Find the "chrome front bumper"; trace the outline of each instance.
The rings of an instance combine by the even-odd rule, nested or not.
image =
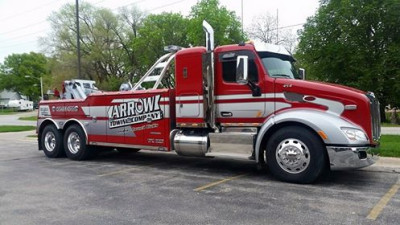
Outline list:
[[[379,157],[373,153],[371,147],[345,147],[327,146],[327,150],[329,157],[331,170],[342,170],[360,168],[369,166],[373,164],[377,161]]]

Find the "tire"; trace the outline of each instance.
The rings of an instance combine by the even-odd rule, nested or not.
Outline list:
[[[317,135],[308,129],[298,126],[292,126],[286,127],[280,129],[271,136],[267,144],[267,163],[269,170],[272,174],[272,175],[280,180],[295,183],[312,183],[321,175],[325,168],[326,157],[326,153],[324,145]]]
[[[60,157],[65,156],[65,153],[62,140],[63,140],[61,132],[57,130],[57,128],[52,124],[45,126],[41,135],[41,144],[43,151],[48,158],[56,158]]]
[[[68,158],[72,160],[85,160],[91,157],[93,152],[91,146],[87,146],[86,143],[86,136],[84,132],[80,126],[76,125],[71,125],[71,126],[67,128],[64,137],[64,146],[65,152]]]

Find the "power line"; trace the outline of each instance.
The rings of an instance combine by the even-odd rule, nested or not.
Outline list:
[[[0,49],[4,49],[14,47],[21,46],[33,43],[35,43],[39,40],[31,40],[31,41],[20,43],[11,45],[5,46],[0,47]]]
[[[8,37],[6,38],[11,39],[8,41],[14,41],[14,40],[23,38],[37,34],[42,33],[46,31],[48,31],[47,27],[46,29],[43,29],[33,32],[21,35]],[[3,43],[9,42],[7,41],[3,41],[1,42],[0,43],[0,44]]]
[[[141,3],[146,1],[148,0],[137,0],[139,1],[135,1],[131,3],[116,7],[111,9],[111,11],[118,10],[116,9],[121,9],[125,7]]]
[[[174,5],[185,1],[187,0],[178,0],[180,1],[176,1],[168,4],[163,5],[159,7],[151,8],[153,9],[148,10],[149,12],[154,11],[158,9],[164,8],[169,6]]]
[[[279,29],[284,29],[293,27],[300,26],[304,25],[306,23],[298,23],[300,24],[296,24],[285,26],[279,27]]]
[[[31,24],[25,25],[27,26],[20,27],[16,29],[1,33],[0,34],[1,35],[3,35],[13,33],[17,31],[23,30],[24,29],[29,28],[33,26],[35,26],[43,23],[47,21],[48,20],[44,20]]]
[[[59,0],[53,0],[53,1],[45,3],[45,4],[40,5],[36,7],[25,11],[19,12],[10,16],[0,18],[0,22],[1,21],[3,22],[15,17],[29,13],[43,8],[45,6],[47,6],[53,4],[57,2],[59,2]]]

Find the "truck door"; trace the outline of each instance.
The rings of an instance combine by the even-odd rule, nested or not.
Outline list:
[[[216,58],[215,91],[217,108],[216,109],[216,121],[220,123],[223,126],[256,126],[260,123],[262,123],[265,117],[265,99],[264,74],[258,58],[251,50],[242,50],[240,51],[229,51],[217,53]],[[248,85],[238,84],[236,81],[236,73],[237,57],[240,56],[248,56],[248,72],[249,80],[260,88],[261,92],[261,96],[253,96],[253,93],[251,89]]]

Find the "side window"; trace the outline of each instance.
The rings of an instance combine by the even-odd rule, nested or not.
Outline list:
[[[258,72],[257,67],[254,60],[254,56],[252,52],[246,51],[237,51],[235,52],[230,52],[222,53],[219,58],[220,58],[220,62],[222,63],[222,76],[224,81],[227,82],[232,83],[236,83],[236,67],[237,59],[236,61],[237,56],[242,55],[246,55],[249,57],[248,66],[248,72],[249,80],[255,83],[259,82],[258,81]]]

